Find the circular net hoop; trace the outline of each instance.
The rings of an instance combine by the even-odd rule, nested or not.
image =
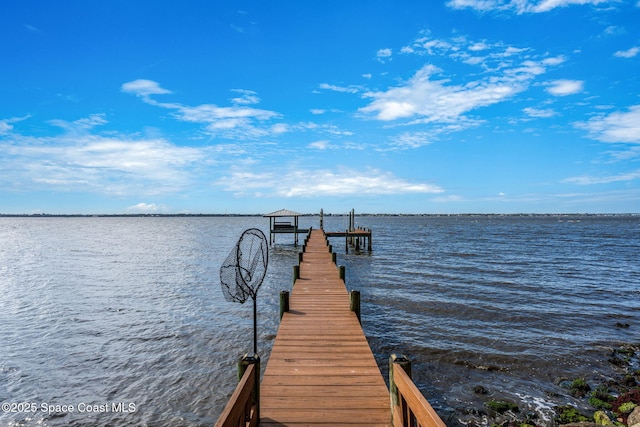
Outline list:
[[[223,263],[220,269],[220,275],[221,287],[226,301],[243,303],[250,297],[255,299],[266,274],[268,261],[268,243],[264,234],[260,229],[253,228],[244,231],[240,238]]]

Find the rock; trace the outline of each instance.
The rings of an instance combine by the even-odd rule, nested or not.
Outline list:
[[[502,414],[508,411],[515,412],[519,412],[519,408],[515,403],[509,402],[502,400],[490,400],[492,401],[485,402],[485,406],[491,410],[496,412]]]
[[[627,422],[628,427],[640,427],[640,406],[636,406],[629,416]]]
[[[570,405],[566,405],[564,406],[556,407],[555,410],[558,417],[559,422],[561,425],[566,424],[572,424],[579,423],[590,422],[593,420],[579,412],[576,408]]]
[[[624,380],[623,378],[622,384],[628,387],[633,387],[637,385],[636,379],[631,375],[625,375]]]
[[[562,424],[561,423],[559,427],[602,427],[597,424],[592,422],[576,422],[574,423]]]
[[[484,386],[480,385],[476,386],[475,386],[473,390],[475,394],[488,394],[489,392]]]
[[[593,416],[594,418],[595,423],[601,426],[611,426],[615,425],[606,413],[602,411],[596,411]]]
[[[629,414],[633,411],[634,411],[637,406],[636,404],[630,401],[622,404],[618,407],[617,411],[622,414]]]
[[[591,388],[582,377],[577,379],[573,380],[569,386],[569,394],[575,397],[584,397],[587,393],[591,391]]]

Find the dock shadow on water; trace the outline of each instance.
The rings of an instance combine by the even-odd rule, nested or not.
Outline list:
[[[361,225],[373,229],[373,253],[345,254],[342,239],[333,245],[339,264],[346,266],[346,288],[361,290],[363,327],[385,377],[390,353],[403,353],[413,359],[413,380],[449,426],[494,423],[487,401],[504,400],[517,404],[521,418],[530,413],[536,425],[555,426],[553,406],[571,404],[588,413],[587,399],[572,397],[566,382],[581,377],[593,386],[618,377],[624,367],[610,362],[612,352],[626,344],[640,345],[640,268],[636,259],[640,249],[640,218],[636,216],[459,217],[360,217]],[[218,269],[244,229],[254,227],[265,229],[269,226],[261,217],[160,218],[0,218],[0,334],[0,402],[16,404],[0,414],[0,425],[24,426],[145,425],[200,426],[213,424],[236,386],[236,359],[252,349],[252,307],[226,303],[220,291]],[[270,265],[259,295],[258,332],[259,347],[265,367],[279,322],[279,291],[290,289],[298,248],[280,240],[269,252]],[[341,218],[325,218],[325,228],[342,229]],[[317,226],[317,218],[303,217],[311,226]]]

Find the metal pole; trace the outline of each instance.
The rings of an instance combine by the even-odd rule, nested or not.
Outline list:
[[[253,300],[253,310],[254,330],[254,349],[253,347],[254,354],[257,354],[257,304],[256,297],[254,297]]]

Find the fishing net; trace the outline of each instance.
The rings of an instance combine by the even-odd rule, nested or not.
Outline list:
[[[223,263],[220,269],[220,278],[222,291],[225,299],[230,302],[238,302],[242,304],[250,297],[255,299],[266,274],[268,261],[268,245],[265,235],[258,229],[253,228],[244,231],[240,238]]]

